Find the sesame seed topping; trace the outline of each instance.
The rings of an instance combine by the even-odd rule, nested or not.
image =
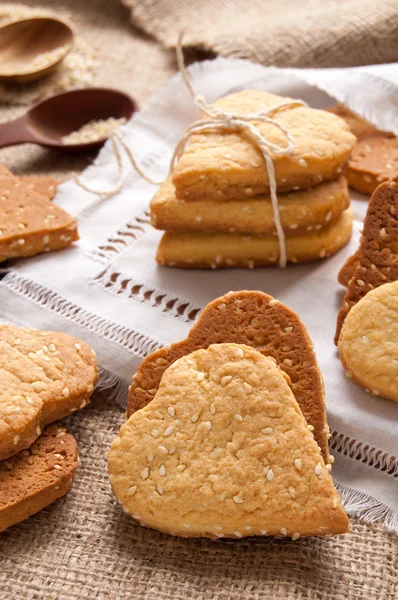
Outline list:
[[[267,427],[261,430],[263,434],[269,435],[270,434],[273,432],[273,428],[271,427]]]
[[[69,390],[66,386],[62,391],[62,395],[65,397],[67,397],[69,394]]]
[[[280,303],[280,301],[276,299],[272,299],[269,303],[269,306],[274,306]]]
[[[194,423],[198,421],[199,417],[199,415],[192,415],[191,417],[191,421]]]
[[[164,435],[167,436],[171,435],[172,434],[174,430],[174,426],[172,425],[170,426],[165,430]]]
[[[157,492],[161,495],[163,495],[163,487],[159,484],[157,484]]]
[[[206,421],[205,423],[204,421],[204,426],[209,430],[211,429],[212,425],[210,421]]]
[[[294,534],[293,532],[292,539],[293,541],[297,540],[300,536],[301,535],[297,532],[295,532]]]
[[[173,417],[174,415],[175,417],[175,411],[173,407],[171,406],[170,405],[167,409],[168,414]]]
[[[18,239],[18,243],[19,245],[23,245],[25,244],[25,240],[24,239],[20,239],[19,241]]]
[[[169,454],[171,455],[175,453],[176,449],[176,447],[175,446],[171,446],[169,450]]]
[[[322,467],[320,463],[318,462],[315,468],[315,474],[319,476],[322,472]]]
[[[238,504],[243,503],[243,500],[240,495],[236,495],[233,497],[233,501]]]
[[[244,358],[244,353],[242,349],[243,348],[238,348],[237,350],[237,354],[240,358]]]
[[[128,489],[128,494],[132,496],[133,495],[135,494],[137,490],[137,486],[133,486]]]
[[[39,426],[37,426],[36,430],[36,434],[39,436],[41,432],[41,430]]]
[[[330,472],[332,471],[332,465],[330,464],[328,464],[324,467]]]
[[[212,403],[209,408],[211,414],[214,415],[216,413],[216,409],[214,403]]]
[[[289,495],[293,498],[297,497],[296,496],[296,491],[294,487],[289,487],[288,490]]]
[[[302,460],[298,458],[294,460],[294,465],[297,470],[301,470],[302,468]]]
[[[339,503],[338,502],[337,498],[333,498],[332,505],[335,510],[337,508]]]
[[[168,451],[166,447],[162,445],[160,445],[159,447],[158,445],[158,450],[164,454],[168,454]]]
[[[234,419],[237,421],[241,421],[239,422],[243,421],[243,417],[240,414],[236,413],[235,415],[234,413]]]
[[[19,435],[15,435],[13,439],[14,445],[17,444],[20,438],[20,436]]]
[[[222,304],[219,304],[217,308],[219,309],[217,310],[224,311],[226,308],[226,304],[224,303],[220,303]]]
[[[289,359],[284,359],[283,362],[284,365],[290,367],[293,365],[292,361]]]
[[[217,481],[218,480],[218,476],[215,474],[210,474],[208,477],[209,480],[213,482]]]
[[[62,468],[60,465],[56,464],[54,465],[54,469],[59,470],[63,469]]]
[[[286,536],[287,534],[287,529],[285,528],[283,528],[280,530],[282,535]]]
[[[159,474],[160,476],[164,476],[166,474],[166,470],[164,464],[162,464],[159,468]]]
[[[221,385],[224,386],[228,384],[232,379],[232,376],[228,375],[227,376],[223,376],[221,379]]]
[[[147,455],[147,459],[150,464],[153,460],[153,455],[154,454],[150,453]]]
[[[302,158],[300,158],[298,162],[298,164],[302,167],[308,167],[308,164],[306,160]]]
[[[246,382],[244,382],[243,385],[244,389],[246,392],[247,393],[251,393],[253,390],[252,386]]]
[[[363,280],[359,279],[356,280],[357,285],[361,287],[365,286],[365,282]]]
[[[142,479],[146,480],[149,476],[149,471],[148,467],[144,467],[146,468],[142,469],[141,474]]]
[[[272,481],[274,477],[274,473],[273,473],[272,469],[270,469],[267,474],[266,476],[268,481]]]
[[[159,436],[159,432],[158,430],[154,428],[153,430],[152,428],[151,435],[155,438],[157,438]]]
[[[263,535],[267,535],[268,531],[266,530],[260,530],[260,534]]]
[[[204,380],[205,376],[206,375],[202,372],[199,372],[197,375],[197,379],[199,382]]]
[[[179,472],[181,472],[185,470],[187,466],[186,464],[181,464],[177,466],[176,469]]]
[[[241,533],[238,531],[234,531],[234,535],[237,537],[241,538],[242,537],[242,533]]]
[[[308,426],[307,424],[307,429],[312,432],[313,430],[314,432],[314,426],[313,426],[309,424]]]
[[[387,234],[385,227],[384,229],[383,227],[380,231],[380,235],[381,237],[385,237]]]

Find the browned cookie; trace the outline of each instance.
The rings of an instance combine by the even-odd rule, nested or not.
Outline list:
[[[326,110],[342,118],[347,124],[354,135],[360,140],[373,135],[385,135],[385,133],[380,131],[372,124],[347,108],[344,104],[339,103],[328,108]]]
[[[345,176],[350,186],[359,191],[370,196],[380,183],[398,178],[398,138],[380,135],[364,139],[355,146],[352,152],[345,172]]]
[[[379,186],[371,197],[364,223],[363,232],[358,252],[358,260],[357,265],[348,284],[348,288],[338,315],[335,342],[337,346],[342,325],[346,316],[353,305],[366,295],[368,291],[388,282],[392,282],[398,280],[398,182],[386,182]]]
[[[39,511],[67,493],[71,486],[74,473],[78,465],[78,457],[76,440],[61,427],[57,425],[51,425],[44,430],[42,434],[30,448],[22,451],[7,460],[0,462],[0,532],[20,522]]]
[[[31,445],[40,434],[43,427],[85,406],[88,402],[98,378],[98,372],[95,356],[88,345],[64,333],[23,329],[9,325],[0,325],[0,461]]]
[[[32,184],[26,185],[22,179],[14,176],[1,165],[0,172],[0,262],[12,258],[26,257],[66,247],[74,241],[79,239],[76,220],[62,209],[51,202],[49,198],[37,193],[34,189]]]
[[[338,274],[338,282],[343,286],[347,287],[351,279],[358,264],[359,251],[357,250],[353,255],[348,258],[343,266],[340,270]]]
[[[311,340],[302,322],[296,314],[277,300],[259,291],[239,291],[226,294],[207,305],[191,330],[187,339],[156,351],[145,359],[134,376],[128,398],[128,415],[145,406],[154,398],[164,371],[177,359],[201,348],[205,349],[212,344],[231,342],[251,346],[266,356],[271,356],[276,360],[280,368],[289,376],[293,393],[311,429],[324,457],[325,462],[329,462],[328,444],[329,430],[326,419],[323,379],[318,366]]]
[[[43,196],[49,200],[52,200],[57,190],[59,184],[58,180],[50,176],[41,176],[27,175],[25,176],[20,176],[19,178],[22,183],[28,187],[32,189],[37,193]]]

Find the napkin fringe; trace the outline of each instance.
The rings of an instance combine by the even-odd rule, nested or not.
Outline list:
[[[348,514],[359,518],[364,521],[371,523],[382,522],[387,529],[398,533],[398,512],[384,504],[370,495],[341,484],[335,484],[345,510]]]

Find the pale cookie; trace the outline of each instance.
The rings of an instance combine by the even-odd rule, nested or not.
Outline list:
[[[79,463],[76,440],[61,427],[57,425],[51,425],[45,429],[41,435],[28,450],[24,450],[4,461],[0,462],[0,532],[38,512],[67,493],[72,484],[72,479]]]
[[[263,156],[256,144],[243,132],[219,131],[194,134],[174,170],[173,177],[177,197],[188,201],[209,200],[243,199],[269,192],[269,179]],[[295,150],[291,155],[278,156],[270,150],[274,165],[278,193],[313,187],[323,181],[335,178],[341,171],[356,141],[345,122],[335,115],[325,111],[302,106],[282,108],[271,115],[279,124],[288,129],[295,143]],[[256,113],[291,99],[260,91],[247,90],[224,97],[214,104],[218,108],[242,116]],[[253,121],[259,130],[270,143],[286,147],[288,142],[285,135],[276,127],[267,123]]]
[[[88,345],[64,333],[23,329],[9,325],[0,325],[0,460],[8,457],[31,445],[40,434],[44,426],[69,414],[88,404],[98,377],[98,371],[95,356]]]
[[[165,371],[154,399],[143,409],[136,412],[122,427],[109,452],[109,472],[113,491],[126,512],[143,525],[175,535],[187,537],[236,537],[271,535],[293,537],[344,533],[348,531],[348,520],[323,459],[284,375],[273,359],[243,345],[221,344],[194,352],[178,360]]]
[[[350,378],[375,396],[398,401],[398,280],[380,286],[366,294],[350,311],[346,318],[342,327],[338,343],[341,361]]]
[[[128,404],[128,415],[148,404],[153,398],[157,390],[164,371],[177,359],[196,350],[218,343],[231,342],[251,346],[266,356],[272,356],[277,362],[280,368],[289,376],[293,393],[320,448],[325,461],[329,463],[328,442],[330,435],[326,417],[323,380],[316,359],[312,342],[304,325],[296,314],[277,300],[259,291],[239,291],[226,294],[207,305],[190,331],[187,339],[158,350],[144,359],[134,377],[129,391]]]
[[[158,264],[172,267],[187,268],[237,268],[246,267],[251,268],[278,264],[279,254],[279,243],[276,236],[256,234],[226,233],[208,233],[194,232],[188,233],[166,232],[160,241],[156,257]],[[309,232],[287,236],[285,241],[287,261],[293,263],[307,262],[331,256],[343,247],[351,238],[353,217],[351,209],[346,209],[339,218],[326,227]]]
[[[349,185],[353,188],[365,194],[371,195],[380,183],[398,178],[398,138],[385,136],[373,136],[358,143],[353,150],[345,172],[345,176]]]
[[[356,137],[359,140],[375,135],[386,135],[386,133],[378,130],[375,126],[352,111],[342,104],[337,104],[325,109],[342,118],[347,124],[350,130]]]
[[[357,258],[357,263],[348,284],[348,288],[338,315],[335,342],[337,344],[343,322],[353,305],[357,302],[371,290],[385,283],[398,280],[398,181],[380,185],[372,195],[368,207],[359,248],[356,254]]]
[[[28,257],[44,252],[61,249],[69,245],[74,241],[79,239],[76,220],[62,209],[50,202],[49,198],[35,192],[31,184],[26,185],[18,178],[4,173],[4,166],[0,175],[0,262],[13,258]]]
[[[168,231],[241,232],[273,234],[276,230],[270,196],[261,196],[254,199],[232,200],[220,203],[205,199],[195,202],[186,202],[177,199],[170,177],[158,190],[150,204],[152,225],[159,229]],[[347,184],[345,178],[341,177],[335,181],[327,182],[308,190],[277,195],[282,226],[287,236],[302,231],[311,231],[317,226],[323,227],[337,219],[350,203]]]

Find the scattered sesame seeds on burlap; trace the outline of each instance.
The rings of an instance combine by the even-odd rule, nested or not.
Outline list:
[[[348,284],[348,288],[338,315],[335,339],[335,344],[337,345],[342,325],[352,306],[368,293],[368,291],[386,283],[398,280],[398,182],[387,182],[380,185],[373,194],[370,200],[364,223],[363,231],[358,252],[358,258],[356,267]]]
[[[327,539],[316,538],[293,541],[255,538],[251,540],[187,540],[176,538],[142,527],[121,511],[112,493],[107,472],[107,451],[125,418],[112,399],[97,395],[92,404],[83,411],[65,420],[66,429],[77,438],[81,461],[72,488],[65,497],[22,523],[0,534],[0,598],[6,600],[184,600],[273,600],[281,598],[302,600],[395,600],[397,585],[398,536],[389,533],[380,525],[364,523],[350,518],[350,534]]]

